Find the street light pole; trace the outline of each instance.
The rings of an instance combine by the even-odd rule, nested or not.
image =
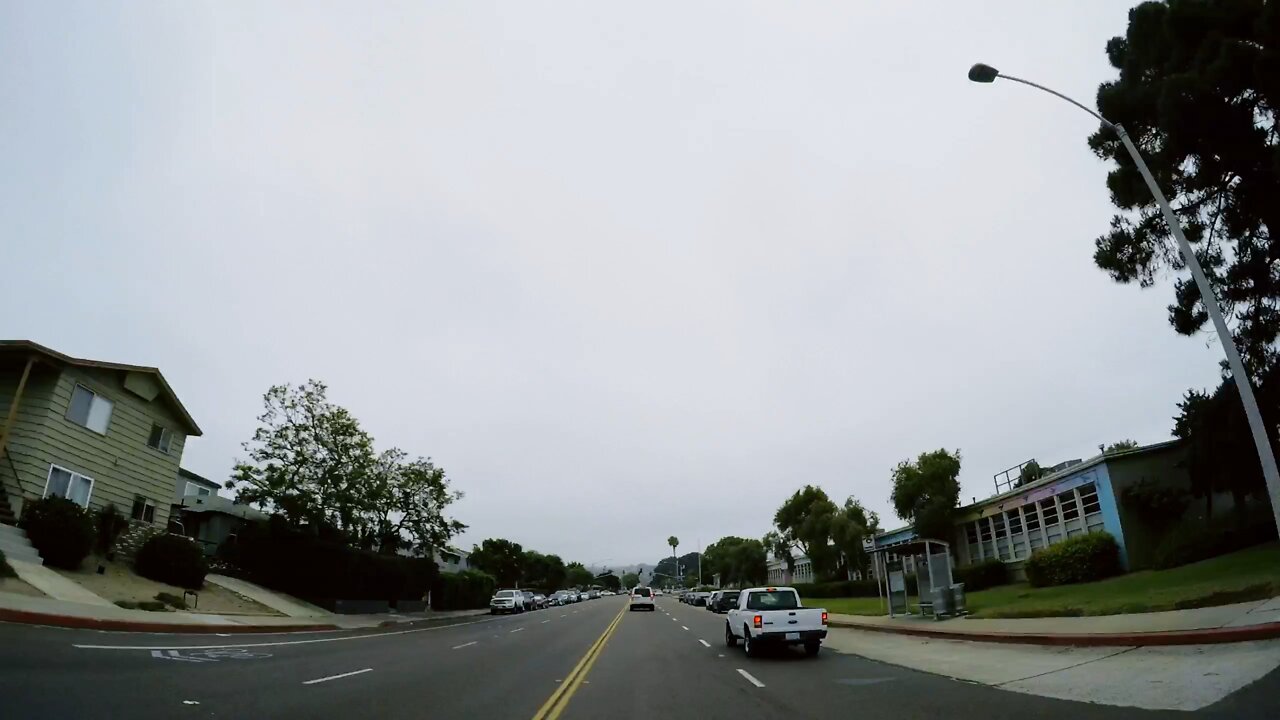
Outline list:
[[[1117,135],[1134,162],[1160,208],[1168,226],[1175,237],[1182,257],[1193,277],[1205,308],[1212,322],[1226,356],[1231,373],[1241,398],[1262,468],[1276,525],[1280,530],[1280,473],[1252,385],[1233,337],[1227,326],[1215,293],[1186,238],[1180,223],[1135,145],[1121,125],[1111,122],[1082,104],[1056,91],[1033,82],[1001,73],[992,67],[979,63],[970,68],[968,76],[971,81],[986,83],[1002,78],[1033,87],[1058,97],[1089,113]]]

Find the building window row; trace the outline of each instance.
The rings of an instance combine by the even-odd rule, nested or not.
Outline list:
[[[992,558],[1007,561],[1025,560],[1035,550],[1072,536],[1102,528],[1101,507],[1095,483],[1090,482],[1056,495],[999,512],[966,524],[964,528],[970,563]]]

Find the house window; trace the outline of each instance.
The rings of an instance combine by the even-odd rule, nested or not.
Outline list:
[[[184,495],[188,496],[193,495],[204,497],[208,496],[212,493],[209,488],[197,485],[194,483],[187,481],[185,488]]]
[[[67,418],[74,422],[101,434],[106,434],[113,408],[113,402],[81,385],[77,384],[73,391]]]
[[[51,496],[62,497],[70,500],[83,507],[87,507],[93,486],[93,479],[51,464],[44,495],[46,497]]]
[[[1044,526],[1048,528],[1058,524],[1058,518],[1057,507],[1053,498],[1048,498],[1040,501],[1040,509],[1043,519]]]
[[[1093,483],[1089,483],[1080,487],[1079,490],[1080,497],[1084,512],[1087,515],[1100,512],[1100,503],[1097,492],[1096,487]]]
[[[148,446],[167,454],[170,450],[171,439],[172,433],[169,429],[157,424],[153,424],[151,430],[150,435],[147,442]]]
[[[1079,517],[1079,508],[1077,504],[1074,491],[1068,491],[1059,495],[1057,499],[1061,502],[1063,520],[1068,521],[1073,520]]]
[[[1003,516],[1003,514],[997,514],[990,519],[994,525],[995,536],[998,540],[1006,537],[1006,528]]]
[[[1038,530],[1040,526],[1040,522],[1039,515],[1037,511],[1037,507],[1034,503],[1026,504],[1023,509],[1025,517],[1025,524],[1027,532]]]
[[[155,505],[151,500],[139,495],[135,496],[131,513],[131,517],[136,520],[141,520],[149,523],[154,521]]]
[[[1022,533],[1022,525],[1021,518],[1017,510],[1012,510],[1006,512],[1009,531],[1011,535],[1017,535]]]

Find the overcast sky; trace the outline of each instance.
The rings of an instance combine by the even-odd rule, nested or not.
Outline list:
[[[819,484],[838,502],[853,494],[897,527],[888,502],[892,466],[929,449],[961,449],[963,498],[992,494],[992,474],[1034,456],[1044,464],[1095,454],[1099,442],[1166,440],[1182,390],[1215,385],[1219,352],[1213,338],[1177,336],[1167,323],[1168,281],[1149,291],[1113,283],[1090,259],[1111,214],[1102,163],[1085,146],[1095,121],[1064,103],[1017,84],[971,85],[964,73],[977,59],[1091,102],[1098,83],[1113,77],[1103,46],[1126,27],[1126,2],[1076,2],[542,3],[24,2],[0,0],[0,298],[4,337],[32,339],[74,356],[159,366],[206,434],[188,443],[182,465],[209,478],[225,479],[271,384],[322,378],[379,442],[436,459],[466,495],[451,511],[470,527],[459,546],[498,536],[582,562],[654,562],[673,533],[687,550],[729,534],[761,537],[779,503],[805,483]]]

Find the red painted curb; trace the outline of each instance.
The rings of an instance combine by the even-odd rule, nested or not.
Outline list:
[[[1111,646],[1163,646],[1213,644],[1240,642],[1280,638],[1280,622],[1238,627],[1211,628],[1176,631],[1092,634],[962,632],[919,628],[904,628],[857,624],[832,619],[829,626],[869,631],[963,641],[1060,646],[1106,647]]]
[[[338,630],[337,626],[329,624],[287,625],[283,626],[263,625],[191,625],[167,623],[152,623],[135,621],[56,615],[9,609],[0,609],[0,621],[70,628],[115,631],[189,634],[242,633],[281,633]]]

